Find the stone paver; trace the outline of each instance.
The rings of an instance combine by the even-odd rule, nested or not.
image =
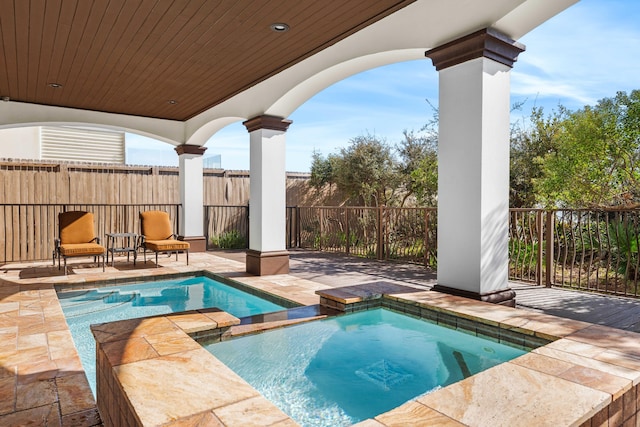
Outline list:
[[[445,389],[446,399],[431,394],[360,425],[423,425],[428,420],[437,420],[445,425],[528,425],[564,425],[584,411],[593,415],[592,420],[631,420],[629,401],[640,401],[640,355],[637,335],[584,322],[616,325],[633,329],[638,322],[620,315],[621,309],[638,316],[637,304],[624,299],[610,303],[606,297],[596,296],[598,300],[580,299],[580,295],[559,296],[555,304],[547,297],[537,306],[532,292],[541,290],[515,287],[527,311],[494,306],[488,311],[486,304],[429,291],[436,277],[419,266],[407,266],[329,254],[291,251],[291,274],[266,277],[254,277],[244,273],[243,253],[191,254],[189,267],[174,258],[160,258],[161,269],[151,262],[134,266],[119,259],[103,273],[101,268],[85,261],[71,260],[70,274],[66,277],[48,263],[0,265],[0,425],[59,425],[92,426],[101,422],[55,292],[54,285],[78,288],[92,287],[99,283],[170,277],[175,274],[208,270],[305,305],[318,304],[318,292],[343,286],[344,299],[390,293],[395,298],[452,312],[465,319],[483,318],[486,323],[560,339],[508,364],[504,364]],[[141,383],[136,372],[146,373],[179,359],[200,361],[199,350],[184,333],[197,332],[218,325],[229,325],[229,319],[216,312],[191,313],[144,322],[144,327],[129,329],[116,326],[95,332],[103,334],[105,355],[122,375],[124,388],[139,400],[149,419],[164,422],[174,415],[153,408],[145,390],[154,385]],[[296,425],[279,412],[270,412],[270,405],[248,390],[243,396],[213,412],[187,414],[182,422],[211,425],[241,425],[241,419],[258,414],[256,423],[269,421],[273,425]],[[529,393],[529,400],[512,400],[517,414],[527,412],[527,419],[479,409],[490,407],[500,378],[510,378],[509,396]],[[540,407],[554,416],[540,419],[529,405],[536,400],[558,402],[561,407]],[[287,324],[298,319],[266,319],[253,330]],[[211,396],[190,405],[196,411],[211,404]],[[554,384],[554,393],[565,394],[556,398],[547,389],[548,384]],[[252,327],[236,326],[238,333],[247,333]],[[572,408],[567,409],[567,396],[571,396]],[[588,402],[601,402],[588,409]],[[179,377],[169,375],[163,380]],[[192,369],[184,365],[185,373]]]

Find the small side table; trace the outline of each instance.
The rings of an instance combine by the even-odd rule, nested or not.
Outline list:
[[[129,261],[129,256],[131,252],[133,255],[133,262],[135,267],[137,256],[137,244],[138,234],[134,233],[106,233],[107,243],[106,263],[108,264],[109,260],[109,253],[111,253],[111,257],[112,267],[114,264],[114,258],[116,253],[127,253],[127,261]]]

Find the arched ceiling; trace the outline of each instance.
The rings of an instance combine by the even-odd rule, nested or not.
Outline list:
[[[338,80],[356,72],[387,63],[423,57],[426,50],[483,28],[494,27],[515,40],[578,0],[353,0],[233,0],[1,0],[0,5],[0,96],[12,102],[0,102],[0,127],[41,123],[92,123],[132,130],[176,144],[185,143],[203,144],[214,131],[230,121],[266,113],[286,116],[309,97]],[[287,23],[289,31],[278,33],[270,29],[274,23]]]
[[[275,0],[265,1],[243,0],[224,1],[204,0],[115,0],[105,1],[83,0],[20,0],[0,2],[0,23],[1,29],[0,60],[0,95],[15,101],[183,121],[235,95],[413,2],[415,0]],[[281,34],[270,29],[273,23],[287,23],[291,29]]]

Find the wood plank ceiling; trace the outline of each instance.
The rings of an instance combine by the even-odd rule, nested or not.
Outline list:
[[[0,0],[0,95],[15,101],[177,120],[185,120],[221,102],[415,1],[410,0],[143,0]],[[270,30],[271,23],[288,23],[290,31],[279,33]]]

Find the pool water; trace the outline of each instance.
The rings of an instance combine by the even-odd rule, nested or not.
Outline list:
[[[206,349],[228,366],[291,417],[303,426],[347,426],[383,413],[423,394],[428,393],[526,353],[525,351],[380,308],[298,325],[222,342],[204,345]]]
[[[282,306],[204,276],[183,279],[140,283],[78,291],[59,292],[58,297],[64,313],[92,390],[95,396],[95,342],[90,329],[91,324],[102,323],[204,308],[217,307],[239,318],[287,309]]]

